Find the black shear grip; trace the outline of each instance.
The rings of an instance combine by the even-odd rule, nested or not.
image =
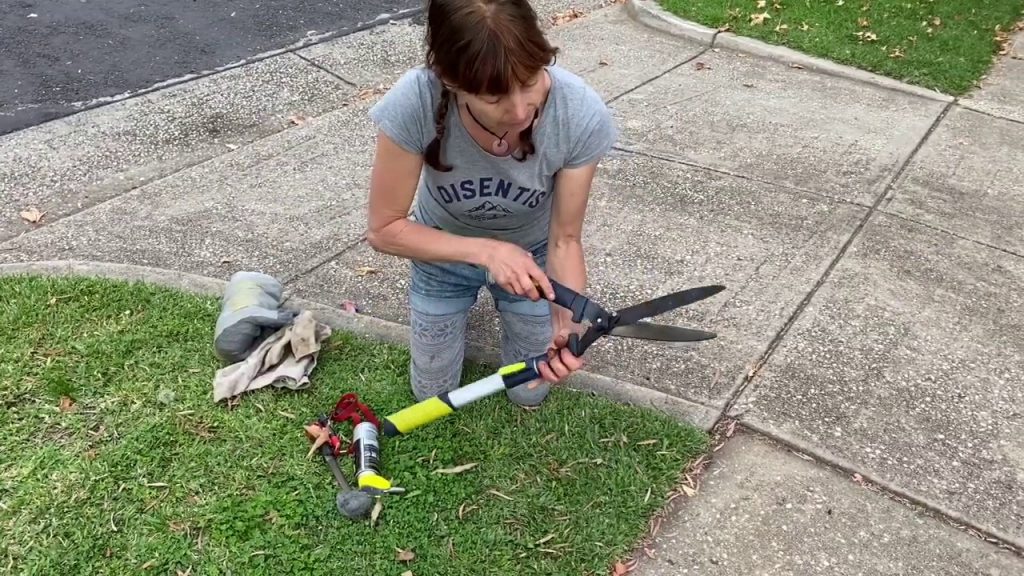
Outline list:
[[[576,333],[570,333],[567,346],[576,357],[581,357],[588,347],[592,344],[601,336],[613,328],[613,317],[608,312],[585,296],[551,279],[555,294],[554,302],[572,312],[572,323],[580,324],[584,319],[591,323],[582,336]]]
[[[606,311],[586,297],[556,281],[550,280],[555,294],[554,302],[572,312],[572,322],[579,324],[584,318],[594,324],[607,324],[610,316]]]

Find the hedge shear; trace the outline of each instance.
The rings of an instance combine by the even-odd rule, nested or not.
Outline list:
[[[716,337],[715,333],[694,329],[647,322],[643,320],[704,299],[725,289],[723,285],[708,285],[675,292],[612,312],[608,311],[585,296],[551,279],[555,294],[554,302],[572,312],[572,322],[583,325],[584,319],[589,325],[581,337],[577,332],[569,335],[567,346],[576,357],[582,357],[587,348],[603,336],[613,336],[660,341],[687,342],[708,340]],[[467,405],[505,389],[509,389],[540,378],[539,364],[548,360],[548,354],[544,353],[529,359],[500,367],[495,373],[454,390],[431,397],[403,409],[382,419],[381,431],[385,436],[392,437],[409,432],[448,415]]]

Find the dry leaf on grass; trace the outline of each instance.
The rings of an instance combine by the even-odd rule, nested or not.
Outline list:
[[[623,576],[628,573],[629,569],[621,562],[616,562],[613,568],[612,574],[615,576]]]
[[[697,491],[690,487],[686,485],[682,485],[681,487],[684,493],[689,497],[694,497],[697,493]]]
[[[458,516],[459,520],[463,520],[465,514],[474,509],[478,508],[477,506],[473,505],[466,507],[467,502],[460,505],[458,512]]]
[[[41,212],[35,207],[30,207],[26,209],[19,212],[19,216],[27,222],[32,223],[39,223],[45,214],[45,212]]]
[[[371,512],[370,521],[371,527],[375,526],[381,512],[383,506],[382,501],[378,498]]]
[[[889,57],[894,59],[903,58],[905,54],[902,49],[902,47],[897,47],[889,53]]]
[[[415,559],[415,555],[411,549],[405,550],[400,549],[396,548],[396,560],[402,562],[409,562]]]
[[[771,19],[771,15],[766,12],[762,12],[764,13],[751,14],[750,19],[750,25],[763,25],[766,19]]]
[[[402,573],[401,576],[413,576],[413,572],[411,571],[406,571]]]
[[[756,5],[757,9],[763,9],[766,7],[767,1],[768,0],[757,0]]]
[[[469,463],[453,467],[434,470],[434,473],[441,474],[457,474],[462,472],[467,471],[477,466],[479,464],[474,462],[475,463]]]
[[[59,408],[60,412],[72,412],[75,408],[75,403],[70,397],[66,396],[62,396],[60,401]]]
[[[858,25],[865,28],[869,26],[870,22],[868,18],[862,17],[858,19]]]
[[[535,545],[539,545],[544,543],[550,540],[556,536],[555,532],[550,534],[542,538],[534,543]]]

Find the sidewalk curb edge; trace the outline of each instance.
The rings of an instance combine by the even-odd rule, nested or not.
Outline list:
[[[798,66],[808,70],[828,75],[857,81],[923,98],[947,103],[955,101],[955,97],[930,89],[916,86],[874,73],[806,54],[787,47],[767,43],[757,39],[720,31],[680,18],[661,7],[657,0],[625,0],[625,8],[630,18],[641,24],[672,35],[696,41],[711,48],[724,48],[771,60],[791,66]]]

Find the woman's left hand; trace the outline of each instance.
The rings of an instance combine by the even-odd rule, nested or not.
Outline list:
[[[571,317],[567,312],[563,314],[559,309],[553,317],[553,337],[548,352],[548,361],[540,364],[538,368],[542,379],[550,383],[556,383],[582,367],[584,360],[573,355],[567,347],[569,334],[579,330],[579,326],[571,322]],[[535,382],[528,387],[534,387],[539,383]]]

